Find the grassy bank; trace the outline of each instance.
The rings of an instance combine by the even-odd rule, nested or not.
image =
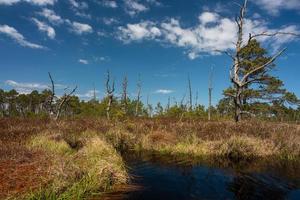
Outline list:
[[[125,184],[128,180],[128,175],[125,166],[121,157],[115,149],[102,138],[100,138],[95,132],[89,131],[78,134],[54,134],[48,132],[36,135],[29,139],[26,145],[32,151],[38,151],[43,152],[47,159],[51,161],[48,166],[48,173],[44,176],[44,180],[40,182],[40,186],[29,192],[28,191],[21,196],[12,196],[7,199],[81,199],[93,193],[101,193],[113,189],[113,186],[121,184]]]
[[[199,157],[212,158],[220,161],[241,162],[251,162],[261,158],[273,157],[278,160],[300,162],[300,126],[296,124],[277,123],[250,121],[236,124],[230,121],[217,121],[211,122],[192,120],[179,122],[174,119],[128,119],[124,121],[108,121],[104,119],[69,119],[63,120],[58,123],[50,123],[46,120],[38,119],[0,119],[0,199],[79,199],[94,193],[99,193],[110,190],[116,185],[126,183],[128,179],[125,165],[118,151],[128,149],[136,151],[154,151],[159,154],[179,156],[184,155],[194,159]]]
[[[158,152],[162,154],[183,155],[187,155],[195,157],[209,157],[220,160],[225,159],[233,162],[250,161],[261,158],[273,157],[280,160],[296,161],[300,161],[300,129],[299,125],[293,124],[280,124],[260,122],[245,122],[238,124],[230,122],[185,122],[181,123],[167,122],[161,122],[158,124],[149,121],[142,123],[134,123],[120,124],[110,129],[105,135],[116,148],[123,148],[125,147],[139,151],[144,150]]]

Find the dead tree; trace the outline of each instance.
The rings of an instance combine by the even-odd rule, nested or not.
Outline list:
[[[56,121],[60,118],[64,105],[68,103],[73,95],[77,89],[77,85],[72,91],[68,93],[66,92],[68,88],[65,89],[65,94],[60,98],[57,97],[55,93],[55,86],[54,81],[50,73],[50,72],[48,73],[51,83],[51,93],[50,97],[46,100],[48,105],[48,113],[50,118]]]
[[[241,121],[243,114],[252,114],[248,112],[243,110],[243,103],[242,98],[243,92],[250,84],[259,82],[263,81],[263,77],[252,76],[259,71],[263,70],[268,71],[270,70],[269,66],[273,64],[273,63],[278,57],[282,55],[286,48],[279,51],[274,55],[266,62],[257,66],[254,66],[253,69],[246,73],[242,73],[242,59],[240,53],[243,48],[244,47],[250,44],[251,41],[259,37],[271,37],[279,35],[287,34],[297,36],[300,34],[284,32],[279,32],[281,31],[271,33],[267,32],[264,32],[256,34],[249,34],[247,41],[243,41],[244,37],[244,30],[246,10],[247,6],[248,0],[245,0],[243,5],[239,5],[240,9],[239,16],[237,16],[235,20],[238,29],[237,34],[237,40],[235,44],[235,48],[233,53],[228,51],[219,51],[229,56],[233,60],[233,64],[230,70],[230,78],[235,90],[235,94],[228,94],[233,98],[235,110],[235,121],[237,122]]]
[[[135,116],[138,116],[139,114],[139,109],[141,98],[141,85],[142,87],[141,82],[141,78],[139,74],[139,78],[137,84],[137,96],[136,105],[135,112]]]
[[[66,103],[67,104],[69,102],[72,96],[72,94],[74,94],[77,88],[77,85],[72,91],[67,94],[65,91],[65,94],[60,98],[60,102],[58,104],[57,110],[55,118],[55,120],[58,120],[60,118],[62,109]]]
[[[212,67],[210,73],[209,77],[209,81],[208,92],[209,98],[208,113],[208,119],[210,122],[211,118],[211,114],[212,102],[212,89],[213,91],[212,82],[212,72],[213,74],[212,69],[213,71]]]
[[[195,102],[195,106],[197,109],[198,105],[198,94],[199,96],[198,91],[196,91]]]
[[[123,89],[122,94],[122,104],[124,113],[127,113],[128,103],[128,96],[127,92],[128,82],[127,76],[125,76],[123,80],[122,87],[122,91]]]
[[[147,104],[148,113],[149,117],[152,117],[152,113],[153,109],[149,101],[149,93],[147,96],[147,100],[146,104]]]
[[[193,107],[192,98],[192,88],[191,83],[190,76],[188,76],[188,83],[189,97],[189,111],[192,111]]]
[[[93,103],[96,104],[97,100],[96,92],[95,85],[93,82]]]
[[[113,79],[112,83],[110,83],[111,81],[110,72],[108,71],[107,70],[107,75],[105,87],[106,87],[107,99],[108,103],[107,104],[106,112],[107,118],[109,121],[111,116],[110,117],[111,107],[113,102],[115,87],[115,83]]]

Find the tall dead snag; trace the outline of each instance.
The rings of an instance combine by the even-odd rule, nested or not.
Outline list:
[[[141,93],[141,85],[142,87],[141,82],[141,78],[139,74],[139,78],[137,84],[137,96],[136,105],[135,112],[135,116],[138,116],[139,114],[140,109]]]
[[[277,58],[282,55],[285,49],[280,50],[274,55],[268,59],[264,62],[256,64],[246,71],[243,68],[243,63],[244,61],[241,53],[243,49],[251,44],[256,38],[261,37],[272,37],[278,35],[287,34],[297,36],[299,35],[294,33],[280,32],[274,32],[272,33],[264,32],[256,34],[252,34],[250,33],[247,40],[243,42],[244,37],[244,33],[245,17],[248,0],[245,0],[243,5],[240,5],[240,9],[239,16],[237,16],[235,20],[238,29],[237,34],[237,40],[235,44],[235,48],[233,53],[225,51],[219,51],[226,54],[233,60],[233,64],[230,70],[230,78],[233,85],[234,91],[233,93],[227,94],[233,98],[234,105],[235,109],[235,121],[237,122],[241,121],[243,114],[251,114],[243,109],[243,93],[251,84],[256,83],[262,83],[266,78],[265,74],[272,69],[272,65]]]
[[[113,80],[111,84],[110,81],[111,83],[110,77],[111,79],[110,74],[110,73],[111,72],[107,71],[106,84],[105,84],[107,96],[107,102],[108,100],[106,111],[107,119],[110,120],[110,114],[111,108],[113,101],[114,94],[115,88],[115,83]]]
[[[65,93],[62,97],[58,98],[55,93],[55,84],[50,72],[48,73],[51,83],[51,94],[49,98],[46,101],[48,113],[50,118],[56,121],[60,118],[62,111],[63,107],[69,102],[72,96],[75,92],[77,90],[77,86],[72,90],[68,93],[66,92],[68,88],[65,89]]]
[[[124,113],[127,113],[128,103],[128,96],[127,92],[128,82],[127,76],[125,76],[123,80],[122,87],[122,104]]]
[[[209,77],[208,92],[209,98],[208,113],[208,119],[210,122],[211,118],[211,114],[212,102],[212,89],[213,91],[212,82],[212,73],[213,69],[212,67],[210,73]]]
[[[151,117],[152,117],[152,113],[153,109],[149,101],[149,93],[147,96],[147,100],[146,105],[147,103],[148,116]]]
[[[190,76],[188,76],[188,83],[189,97],[189,111],[192,111],[193,107],[192,98],[192,88],[191,83]]]

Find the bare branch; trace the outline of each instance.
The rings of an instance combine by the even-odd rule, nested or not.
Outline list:
[[[254,38],[263,36],[268,37],[273,37],[279,35],[289,35],[293,36],[300,37],[300,34],[299,33],[287,32],[282,32],[280,31],[272,33],[269,33],[266,31],[258,34],[253,35],[250,37],[248,37],[252,39]]]
[[[65,104],[69,101],[72,96],[72,94],[74,94],[77,89],[77,85],[69,94],[65,94],[63,98],[62,99],[62,100],[58,106],[56,115],[55,120],[56,120],[60,117],[62,109],[64,105]]]

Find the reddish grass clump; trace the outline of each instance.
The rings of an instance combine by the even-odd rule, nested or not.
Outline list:
[[[22,155],[19,159],[9,159],[0,161],[0,199],[6,198],[17,194],[18,196],[26,192],[36,189],[40,187],[47,182],[48,168],[51,164],[49,160],[46,155],[42,152],[30,152],[29,150],[25,150]]]

